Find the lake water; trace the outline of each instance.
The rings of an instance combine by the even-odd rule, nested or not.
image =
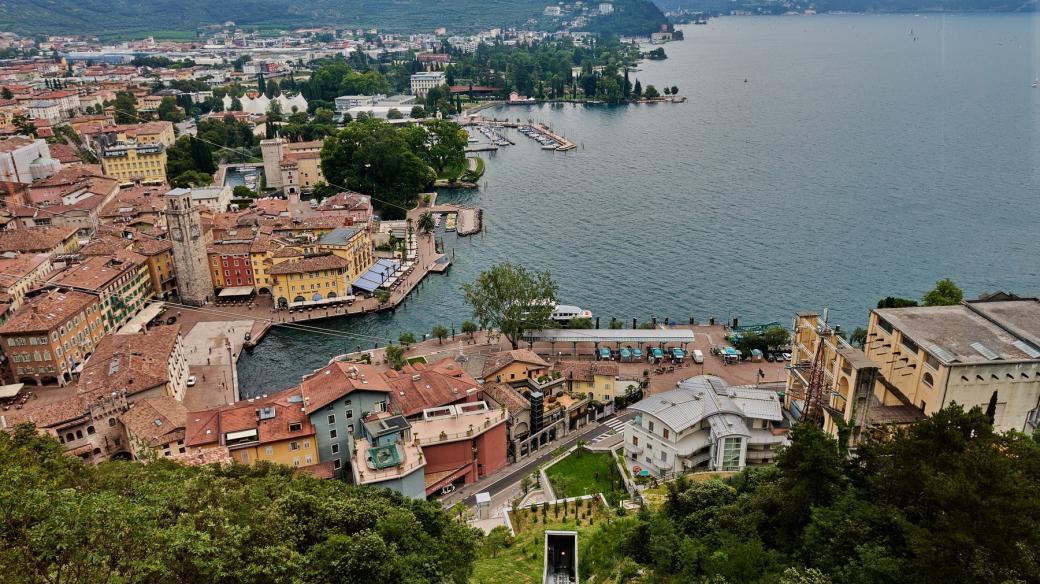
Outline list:
[[[941,278],[951,277],[970,295],[1000,289],[1032,294],[1040,293],[1040,90],[1029,87],[1040,72],[1040,17],[1035,15],[851,16],[725,18],[686,28],[686,41],[666,44],[667,61],[645,62],[633,76],[645,85],[678,86],[687,103],[627,106],[532,106],[493,110],[492,115],[545,122],[581,146],[570,153],[547,152],[515,131],[507,134],[518,143],[487,157],[486,186],[478,192],[449,194],[441,198],[484,208],[487,230],[477,237],[445,240],[456,261],[446,276],[433,275],[397,312],[319,323],[354,336],[341,338],[276,329],[239,363],[243,392],[286,388],[336,354],[397,338],[401,331],[426,332],[434,325],[456,326],[470,315],[458,288],[491,264],[508,260],[552,273],[561,286],[561,300],[590,309],[606,323],[610,318],[740,318],[742,322],[790,321],[793,311],[831,308],[832,320],[850,328],[864,324],[879,296],[919,296]]]

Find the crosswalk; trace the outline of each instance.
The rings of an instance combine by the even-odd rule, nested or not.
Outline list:
[[[609,438],[614,435],[623,433],[623,429],[628,423],[628,421],[615,418],[604,424],[611,430],[609,430],[598,436],[590,441],[593,444],[600,442]]]

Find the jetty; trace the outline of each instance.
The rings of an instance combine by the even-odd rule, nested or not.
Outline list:
[[[451,204],[439,204],[429,208],[430,212],[437,213],[447,216],[456,215],[454,223],[457,235],[463,237],[475,234],[480,232],[482,227],[482,209]]]

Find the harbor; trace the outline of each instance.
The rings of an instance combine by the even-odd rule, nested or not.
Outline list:
[[[474,127],[488,138],[491,142],[472,142],[466,147],[466,152],[475,152],[487,150],[496,150],[501,146],[515,145],[515,142],[505,137],[499,130],[505,128],[515,129],[527,137],[539,143],[543,150],[560,151],[568,151],[576,149],[577,145],[542,123],[531,122],[525,123],[514,121],[472,116],[467,118],[462,122],[465,126]]]

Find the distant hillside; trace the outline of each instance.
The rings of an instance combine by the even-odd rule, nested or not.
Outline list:
[[[328,24],[377,28],[388,31],[429,31],[443,25],[451,32],[469,32],[493,26],[518,25],[542,13],[547,0],[225,0],[218,2],[200,0],[0,0],[0,29],[22,33],[121,34],[146,31],[186,30],[230,20],[239,25],[255,26],[262,25],[309,26]]]
[[[662,25],[666,26],[668,21],[659,7],[649,0],[613,0],[614,9],[611,14],[592,18],[587,26],[581,30],[600,33],[611,33],[623,36],[640,36],[662,31]]]
[[[778,1],[760,0],[653,0],[663,10],[673,10],[679,8],[716,13],[739,9],[768,13],[778,13],[793,9],[803,9],[813,6],[820,12],[834,11],[892,13],[907,12],[1029,12],[1036,11],[1038,7],[1038,0],[817,0],[805,0],[782,3]]]

